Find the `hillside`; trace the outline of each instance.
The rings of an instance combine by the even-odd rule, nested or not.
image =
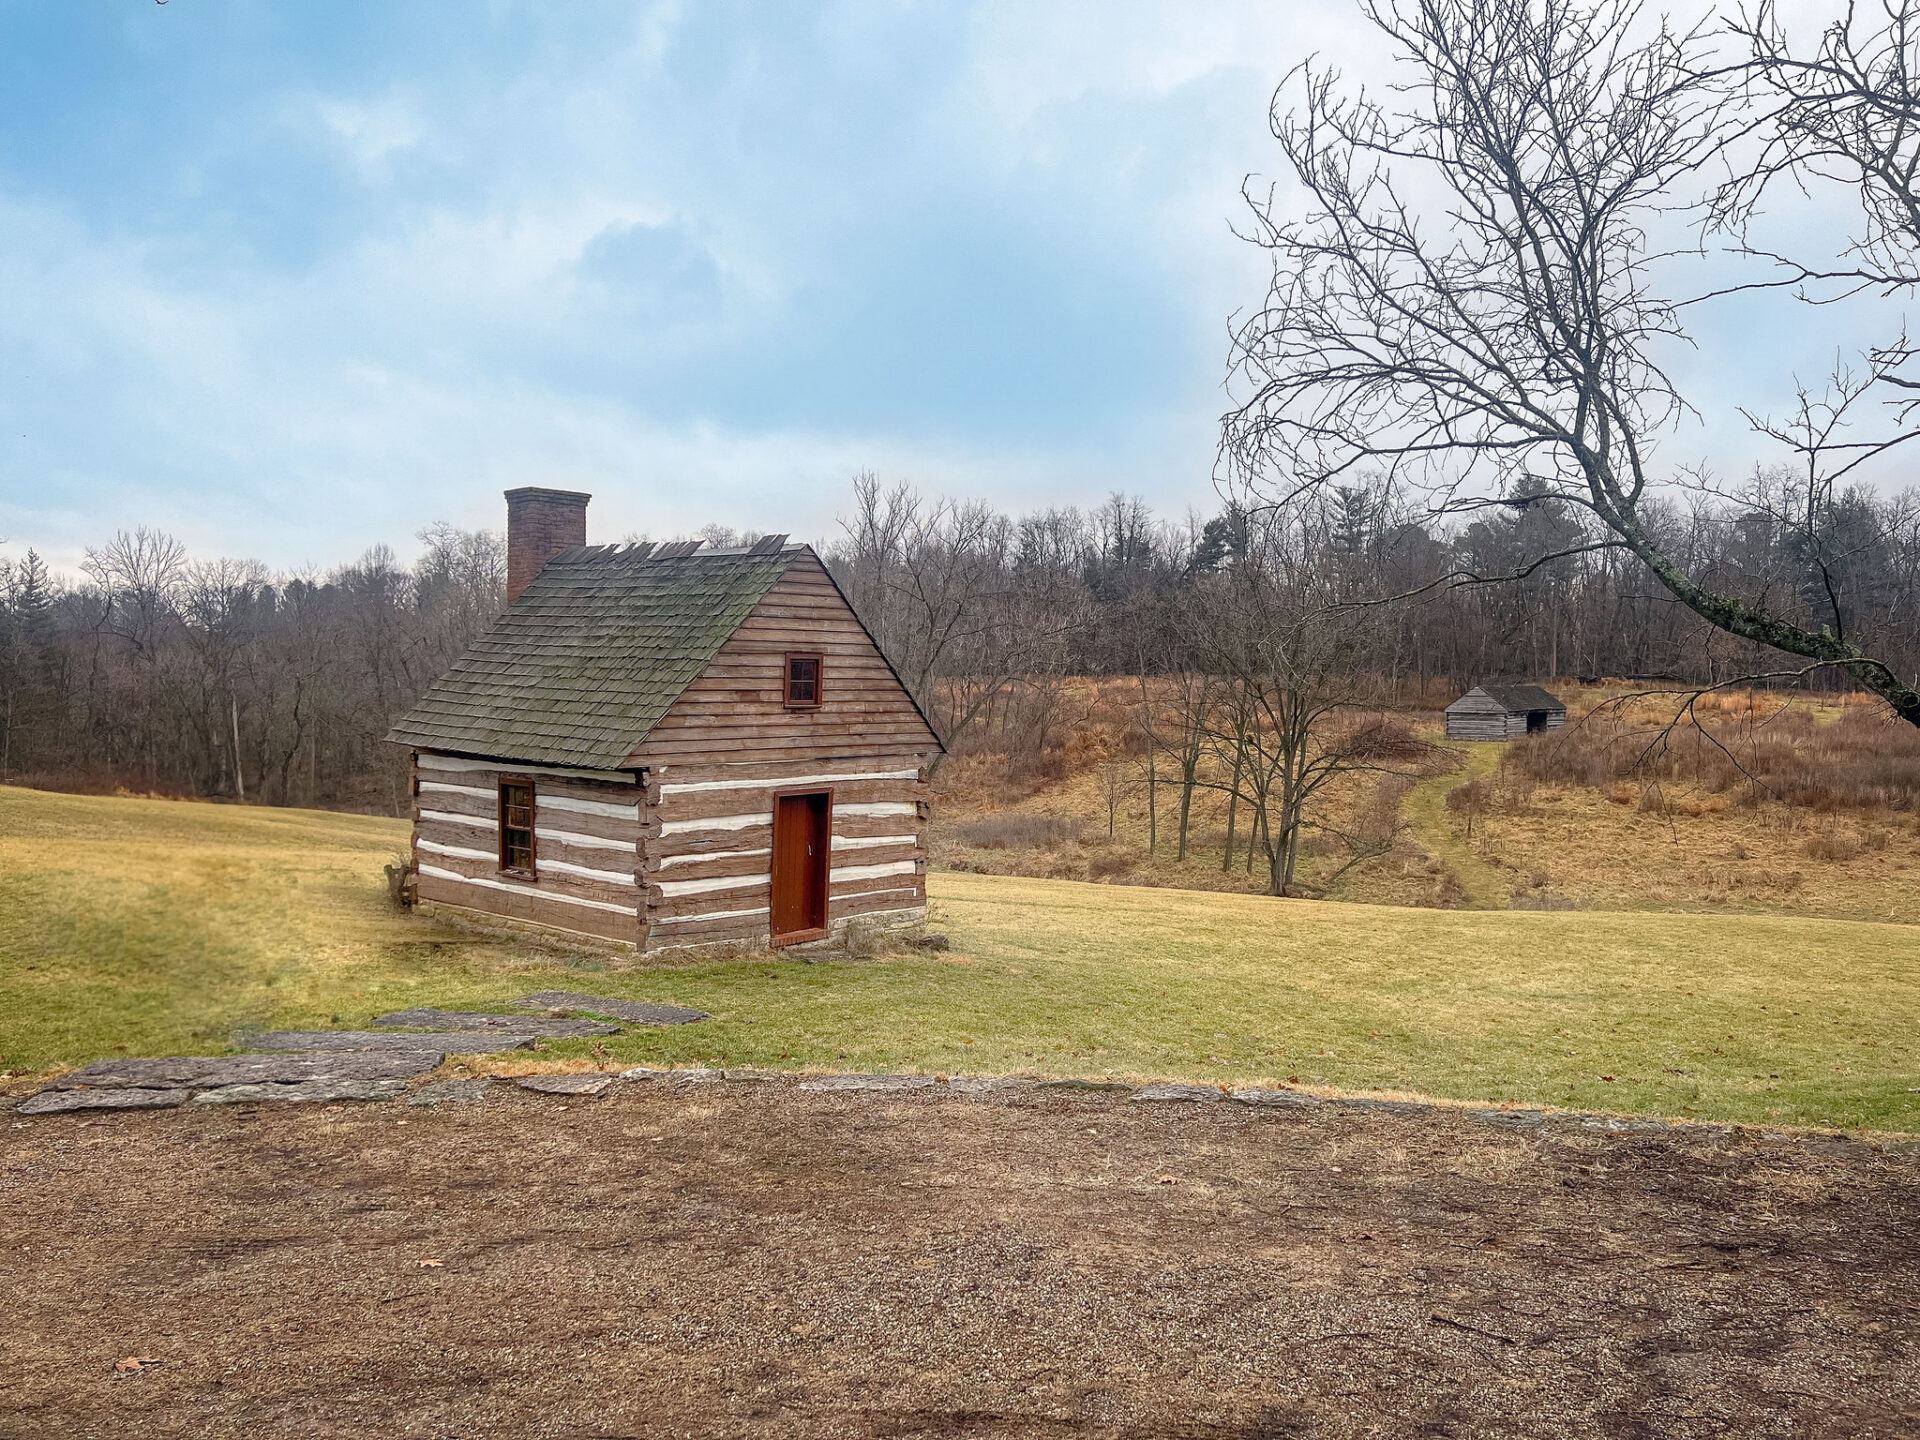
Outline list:
[[[802,962],[782,958],[612,970],[603,956],[480,938],[390,908],[380,870],[405,841],[402,823],[335,814],[0,790],[0,982],[8,1001],[0,1028],[0,1066],[22,1076],[111,1054],[218,1053],[240,1025],[327,1026],[413,1004],[488,1005],[545,985],[577,989],[585,969],[604,992],[695,1005],[716,1017],[696,1026],[615,1036],[598,1057],[584,1041],[544,1046],[541,1058],[476,1063],[503,1068],[657,1062],[1282,1083],[1770,1122],[1920,1129],[1920,958],[1908,927],[1757,916],[1438,911],[952,874],[933,877],[936,922],[953,936],[953,953]]]
[[[1437,691],[1400,711],[1411,733],[1435,748],[1396,774],[1350,776],[1333,789],[1317,817],[1341,832],[1370,838],[1380,853],[1361,858],[1329,832],[1310,832],[1302,849],[1301,894],[1345,901],[1453,909],[1658,910],[1920,922],[1920,735],[1860,697],[1710,697],[1697,708],[1703,724],[1666,731],[1676,702],[1655,696],[1631,701],[1628,686],[1557,686],[1570,706],[1571,724],[1556,735],[1507,744],[1445,742]],[[1054,704],[1062,719],[1037,748],[990,734],[970,736],[946,764],[932,838],[937,861],[968,872],[1253,893],[1265,888],[1258,858],[1246,853],[1247,807],[1240,805],[1230,867],[1222,762],[1209,754],[1192,800],[1188,858],[1177,858],[1177,774],[1164,751],[1156,757],[1158,826],[1150,826],[1147,753],[1137,681],[1065,681]]]

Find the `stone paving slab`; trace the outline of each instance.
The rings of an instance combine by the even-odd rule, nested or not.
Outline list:
[[[296,1103],[391,1100],[405,1093],[404,1081],[396,1079],[329,1079],[286,1083],[235,1084],[204,1091],[194,1096],[194,1104],[267,1103]]]
[[[1131,1093],[1135,1087],[1129,1084],[1076,1078],[1038,1082],[1037,1088],[1098,1093]]]
[[[1536,1110],[1490,1110],[1480,1109],[1466,1112],[1476,1121],[1522,1131],[1542,1129],[1544,1123],[1544,1113]]]
[[[1008,1077],[983,1077],[956,1076],[948,1078],[947,1087],[950,1093],[965,1098],[982,1098],[994,1095],[1026,1093],[1036,1088],[1038,1082],[1032,1080]]]
[[[1207,1103],[1219,1101],[1225,1098],[1224,1092],[1214,1087],[1185,1084],[1160,1084],[1143,1087],[1130,1096],[1130,1102],[1166,1102]]]
[[[643,1066],[636,1066],[620,1072],[619,1079],[630,1081],[642,1081],[647,1080],[680,1084],[718,1083],[724,1080],[725,1075],[722,1069],[697,1067],[685,1068],[655,1068]]]
[[[598,1096],[614,1082],[614,1076],[603,1074],[581,1073],[577,1074],[550,1074],[521,1077],[517,1080],[520,1088],[541,1093],[575,1096]]]
[[[1276,1088],[1251,1087],[1231,1091],[1230,1099],[1247,1105],[1281,1108],[1309,1108],[1326,1103],[1317,1097],[1295,1091]]]
[[[482,1078],[434,1082],[420,1088],[407,1097],[407,1104],[414,1106],[430,1106],[453,1103],[469,1103],[481,1100],[492,1084],[489,1079]]]
[[[271,1031],[241,1037],[250,1048],[273,1052],[398,1052],[419,1050],[425,1036],[394,1031]],[[537,1038],[531,1033],[509,1034],[490,1031],[470,1036],[442,1033],[430,1037],[435,1049],[448,1054],[474,1054],[533,1049]]]
[[[350,1080],[397,1080],[426,1072],[440,1065],[445,1053],[436,1048],[387,1052],[346,1052],[335,1054],[251,1054],[211,1057],[122,1058],[99,1061],[52,1081],[50,1089],[77,1089],[172,1088],[205,1089],[244,1084]]]
[[[685,1024],[711,1018],[707,1012],[665,1004],[638,1002],[569,991],[549,990],[523,997],[513,1003],[526,1008],[585,1012],[647,1025],[672,1025]]]
[[[1621,1134],[1662,1132],[1670,1128],[1668,1121],[1658,1118],[1633,1118],[1577,1113],[1558,1114],[1553,1117],[1553,1124]]]
[[[937,1083],[933,1076],[877,1074],[820,1075],[803,1081],[796,1087],[802,1091],[819,1092],[860,1091],[902,1091],[931,1087]]]
[[[169,1108],[181,1105],[193,1097],[193,1091],[183,1088],[130,1088],[126,1089],[93,1089],[47,1090],[26,1099],[18,1105],[16,1113],[29,1116],[62,1113],[80,1110],[119,1110]]]
[[[583,1038],[621,1034],[620,1027],[586,1020],[461,1012],[430,1008],[415,1008],[377,1017],[370,1023],[375,1026],[460,1033],[486,1033],[529,1035],[545,1038]]]

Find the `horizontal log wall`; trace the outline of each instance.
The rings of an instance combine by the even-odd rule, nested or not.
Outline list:
[[[417,757],[413,844],[420,898],[514,920],[638,944],[641,897],[638,875],[645,794],[631,777],[584,778],[584,772],[509,766],[424,754]],[[531,778],[535,793],[535,878],[504,874],[499,867],[498,784],[502,778]]]
[[[865,763],[889,768],[851,768],[864,762],[819,763],[751,762],[720,766],[672,767],[651,782],[649,794],[658,796],[645,850],[643,871],[649,948],[721,941],[766,941],[769,937],[773,805],[776,792],[816,788],[832,790],[828,921],[836,929],[858,915],[923,909],[925,902],[925,788],[919,766],[903,767],[890,758]]]
[[[1496,711],[1491,713],[1473,712],[1451,712],[1446,715],[1446,734],[1449,739],[1498,741],[1525,737],[1529,733],[1527,727],[1528,712],[1512,712]],[[1546,714],[1545,731],[1551,732],[1564,726],[1565,716],[1562,712],[1550,711]]]
[[[1508,738],[1508,729],[1504,712],[1489,714],[1470,713],[1466,714],[1450,713],[1446,716],[1446,734],[1449,739],[1476,740],[1503,740]]]
[[[857,916],[925,909],[925,770],[938,745],[905,691],[818,561],[808,554],[775,584],[631,759],[648,768],[651,809],[643,869],[649,947],[769,939],[773,793],[782,790],[832,788],[829,924],[837,928]],[[784,657],[793,651],[822,655],[821,706],[791,711],[784,706]]]

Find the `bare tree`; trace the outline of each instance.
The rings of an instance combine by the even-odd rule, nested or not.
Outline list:
[[[1100,793],[1108,818],[1108,834],[1111,839],[1115,835],[1118,811],[1135,792],[1136,784],[1125,762],[1118,756],[1110,756],[1099,763],[1098,772]]]
[[[1693,614],[1732,636],[1842,670],[1919,725],[1920,695],[1893,665],[1815,612],[1766,605],[1702,581],[1662,529],[1658,487],[1680,474],[1660,469],[1655,450],[1689,408],[1660,364],[1663,351],[1687,340],[1680,318],[1691,298],[1666,293],[1675,263],[1698,250],[1686,227],[1724,219],[1737,205],[1708,173],[1758,118],[1701,33],[1646,23],[1634,0],[1363,0],[1363,12],[1394,44],[1415,78],[1390,103],[1342,91],[1337,73],[1303,66],[1275,97],[1271,128],[1308,205],[1301,220],[1250,190],[1254,241],[1272,253],[1273,277],[1265,305],[1238,329],[1232,378],[1238,403],[1223,420],[1222,468],[1233,483],[1275,503],[1373,471],[1420,486],[1443,514],[1560,503],[1591,516],[1595,530],[1497,575],[1456,567],[1435,584],[1521,578],[1556,560],[1624,549]],[[1774,159],[1782,169],[1839,145],[1814,119]],[[1868,230],[1867,247],[1896,234],[1897,203]],[[1803,525],[1817,533],[1831,500],[1819,484]],[[1892,376],[1898,355],[1873,361],[1875,378]]]
[[[1347,774],[1387,768],[1403,757],[1383,714],[1367,706],[1369,616],[1379,612],[1346,613],[1338,604],[1338,571],[1325,553],[1325,505],[1309,502],[1270,513],[1257,522],[1246,554],[1232,569],[1195,585],[1187,612],[1196,644],[1208,658],[1208,669],[1230,686],[1230,700],[1216,712],[1228,721],[1228,729],[1216,732],[1235,754],[1233,794],[1247,799],[1254,816],[1248,844],[1259,844],[1267,864],[1269,894],[1287,895],[1294,883],[1302,831],[1320,823],[1315,812],[1328,787]]]
[[[844,526],[847,542],[827,557],[850,600],[904,682],[950,746],[1019,681],[1044,703],[1050,700],[1043,681],[1066,673],[1069,641],[1087,625],[1088,597],[1076,578],[1051,567],[1020,565],[1011,522],[982,503],[929,502],[904,483],[885,491],[871,471],[854,476],[855,514]]]

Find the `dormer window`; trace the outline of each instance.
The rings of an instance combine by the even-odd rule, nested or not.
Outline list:
[[[784,703],[788,709],[813,709],[820,707],[822,692],[822,656],[815,654],[788,654],[785,658]]]

